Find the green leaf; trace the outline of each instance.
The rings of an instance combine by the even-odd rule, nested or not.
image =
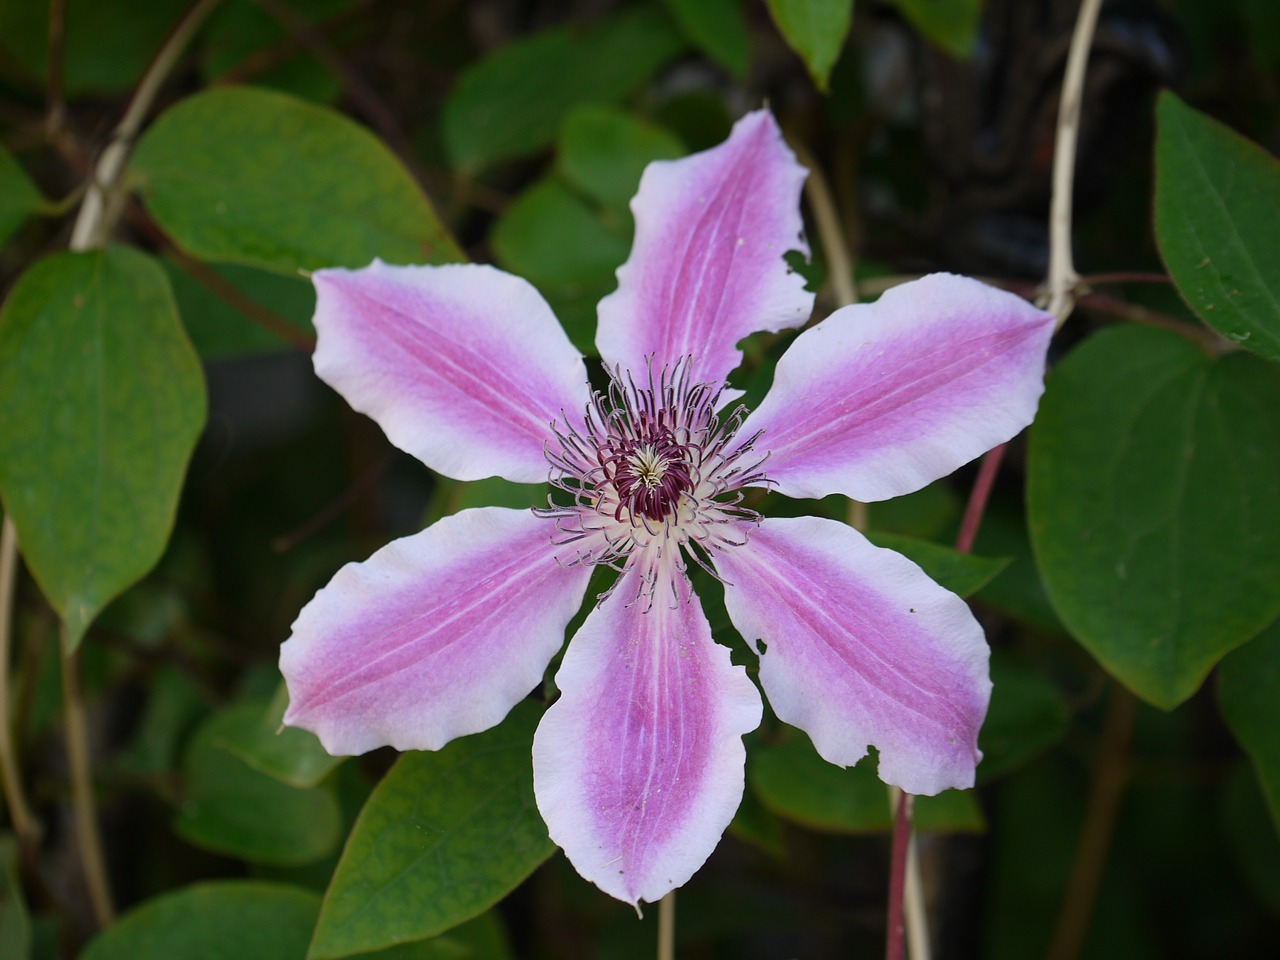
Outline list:
[[[819,831],[851,834],[888,831],[893,826],[887,787],[875,774],[876,759],[872,755],[853,767],[841,768],[822,759],[807,737],[797,731],[791,731],[780,741],[751,753],[747,773],[752,788],[766,807],[789,820]],[[922,832],[977,832],[984,829],[984,821],[971,791],[948,790],[935,797],[916,797],[914,824]]]
[[[311,949],[312,960],[325,960],[432,936],[482,912],[506,895],[554,851],[532,796],[531,739],[541,711],[528,700],[516,707],[500,727],[452,742],[439,752],[404,754],[372,794],[351,833],[323,904]]]
[[[141,577],[157,562],[168,540],[187,462],[206,415],[202,370],[179,321],[165,274],[153,260],[128,248],[114,247],[94,252],[59,254],[37,263],[18,280],[0,314],[0,456],[0,493],[15,523],[25,559],[52,606],[64,620],[73,648],[107,602]]]
[[[1280,162],[1249,141],[1193,109],[1166,90],[1158,101],[1158,134],[1156,152],[1156,231],[1160,252],[1182,296],[1203,321],[1240,346],[1272,360],[1280,360],[1280,234],[1276,229],[1276,211],[1280,209]]]
[[[1242,762],[1232,768],[1222,789],[1220,814],[1221,828],[1227,840],[1227,845],[1249,890],[1275,914],[1280,914],[1280,841],[1277,837],[1273,805],[1269,815],[1268,805],[1247,765]]]
[[[242,880],[204,882],[145,901],[91,941],[78,960],[276,960],[303,960],[319,905],[318,895],[284,884]]]
[[[665,0],[665,5],[672,14],[683,34],[694,44],[737,79],[745,79],[750,57],[750,38],[739,0]]]
[[[258,713],[255,722],[242,724],[224,732],[221,744],[251,767],[293,787],[308,788],[318,785],[344,758],[332,756],[326,752],[315,735],[305,730],[283,726],[283,717],[288,705],[288,689],[281,683],[271,701]]]
[[[184,756],[186,798],[175,819],[175,829],[191,843],[207,849],[261,863],[290,866],[312,862],[329,854],[339,843],[341,821],[339,807],[332,793],[324,789],[298,789],[250,767],[227,746],[251,737],[261,722],[266,705],[263,701],[248,701],[223,709],[208,719],[194,734]]]
[[[280,93],[250,88],[224,88],[188,96],[161,116],[140,140],[129,169],[131,184],[140,191],[150,213],[178,245],[197,259],[240,264],[286,273],[332,266],[363,267],[376,257],[395,263],[440,263],[463,259],[426,198],[393,154],[372,134],[336,112]]]
[[[786,43],[803,59],[816,86],[825,93],[831,72],[841,52],[851,24],[854,0],[765,0],[774,20]]]
[[[146,704],[136,730],[126,750],[119,755],[116,763],[119,769],[138,775],[157,777],[175,770],[178,766],[179,746],[199,716],[207,710],[198,690],[186,674],[171,666],[164,666],[148,679]]]
[[[905,16],[922,35],[942,49],[958,58],[966,58],[972,55],[976,41],[982,13],[982,0],[893,0]]]
[[[1168,710],[1191,696],[1218,658],[1253,637],[1280,612],[1280,501],[1275,494],[1280,473],[1280,370],[1243,352],[1211,357],[1175,333],[1150,327],[1124,326],[1103,331],[1077,349],[1051,374],[1030,439],[1028,506],[1032,544],[1051,600],[1069,631],[1119,680],[1150,703]]]
[[[642,5],[624,9],[588,27],[567,26],[548,30],[500,49],[465,71],[445,105],[442,123],[445,144],[455,168],[472,173],[500,161],[537,151],[551,144],[564,117],[578,104],[617,102],[683,49],[682,41],[666,16],[657,7]]]
[[[686,151],[679,139],[662,127],[647,122],[615,107],[588,105],[574,109],[566,118],[561,128],[558,141],[558,166],[566,181],[609,210],[626,214],[632,197],[636,194],[644,168],[650,161],[682,157]]]
[[[197,351],[203,359],[219,359],[281,350],[288,346],[285,341],[250,319],[172,261],[166,259],[161,261],[170,278],[183,323]],[[315,336],[311,320],[315,305],[315,293],[312,284],[302,277],[285,275],[233,264],[222,264],[209,267],[224,281],[241,294],[272,312],[304,334]]]
[[[474,481],[459,481],[439,475],[425,515],[423,526],[427,526],[445,517],[470,508],[496,506],[524,509],[546,506],[550,487],[548,483],[534,484],[517,484],[499,477],[492,477]]]
[[[496,260],[503,268],[528,279],[539,288],[561,321],[574,344],[585,353],[593,353],[596,303],[616,286],[615,271],[628,257],[628,237],[608,227],[594,209],[555,178],[546,178],[528,189],[507,209],[492,231],[491,240]]]
[[[998,650],[992,653],[990,673],[993,685],[990,707],[979,736],[979,745],[985,755],[976,773],[981,781],[990,781],[1023,765],[1061,740],[1067,732],[1071,717],[1068,707],[1059,690],[1043,669],[1020,663]]]
[[[1280,621],[1222,660],[1218,674],[1218,698],[1222,715],[1236,738],[1251,760],[1269,806],[1276,828],[1280,831],[1280,725],[1277,721],[1277,706],[1280,702]]]
[[[32,925],[30,915],[23,897],[17,869],[18,859],[18,848],[14,836],[3,833],[0,837],[0,955],[11,960],[29,960],[32,949]]]
[[[899,552],[920,566],[928,576],[947,589],[966,598],[981,588],[1002,572],[1011,563],[1011,558],[986,558],[960,552],[952,548],[905,535],[871,531],[866,536],[875,545]]]
[[[27,218],[40,211],[44,205],[43,197],[16,159],[0,147],[0,246],[6,242]]]

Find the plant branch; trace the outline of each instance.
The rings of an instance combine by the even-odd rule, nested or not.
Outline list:
[[[4,796],[14,831],[21,843],[32,846],[39,842],[40,827],[30,807],[23,791],[16,751],[12,711],[9,704],[9,671],[12,658],[12,641],[14,610],[14,599],[18,554],[15,526],[6,514],[0,534],[0,776],[3,780]]]
[[[987,505],[992,488],[1006,449],[1007,444],[1000,444],[987,452],[984,456],[963,517],[955,548],[958,552],[970,554]]]
[[[111,140],[99,158],[72,231],[69,247],[75,252],[97,248],[105,243],[111,222],[118,213],[117,190],[130,149],[165,80],[188,42],[201,23],[220,0],[195,0],[175,26],[142,77]]]
[[[1114,684],[1097,753],[1096,762],[1082,833],[1049,948],[1045,960],[1075,960],[1080,954],[1098,896],[1122,796],[1128,780],[1127,750],[1136,715],[1137,701],[1133,694],[1119,684]]]
[[[658,937],[657,960],[674,960],[675,908],[676,891],[672,890],[659,901]]]
[[[1048,309],[1057,319],[1058,326],[1062,326],[1074,307],[1074,288],[1079,279],[1075,269],[1072,252],[1072,215],[1074,174],[1085,71],[1102,0],[1083,0],[1073,32],[1059,104],[1052,176],[1052,193],[1050,215],[1050,240],[1048,288]]]
[[[65,114],[64,85],[64,52],[66,0],[50,0],[49,9],[47,66],[47,100],[46,129],[51,135],[62,127]]]
[[[95,807],[83,696],[79,680],[79,657],[70,650],[65,624],[60,627],[62,658],[62,688],[67,759],[70,773],[77,843],[95,920],[99,927],[108,926],[114,919],[114,911]]]
[[[911,820],[913,799],[911,795],[894,787],[889,787],[894,816],[894,823],[891,847],[890,884],[887,923],[886,960],[902,960],[904,935],[904,897],[908,884],[909,864],[911,849]],[[927,928],[923,933],[913,928],[910,939],[913,955],[922,945],[927,952]]]
[[[858,294],[854,279],[854,266],[832,193],[825,177],[812,155],[804,145],[797,142],[789,142],[800,161],[810,171],[804,188],[827,261],[828,277],[837,308],[857,302]]]

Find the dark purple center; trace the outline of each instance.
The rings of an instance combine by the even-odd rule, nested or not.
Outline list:
[[[693,491],[695,485],[691,463],[692,451],[689,444],[681,442],[669,426],[665,411],[658,411],[656,418],[643,414],[632,430],[610,435],[599,448],[599,462],[618,494],[616,518],[621,520],[625,510],[633,517],[642,517],[661,522],[675,513],[680,496]]]

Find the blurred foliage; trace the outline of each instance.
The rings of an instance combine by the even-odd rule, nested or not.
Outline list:
[[[400,960],[653,957],[657,923],[589,887],[550,846],[528,794],[528,742],[540,705],[525,704],[502,726],[436,753],[334,760],[300,730],[275,734],[284,707],[275,656],[299,609],[340,566],[459,508],[545,502],[546,488],[441,479],[398,451],[315,379],[307,359],[313,294],[298,270],[369,262],[492,261],[536,284],[583,352],[592,353],[595,309],[631,246],[631,198],[646,164],[715,145],[744,110],[766,103],[826,176],[866,299],[892,277],[940,269],[977,273],[1031,297],[1044,276],[1054,117],[1076,0],[694,0],[522,3],[511,0],[223,0],[177,59],[128,161],[109,247],[66,252],[83,191],[148,64],[190,5],[184,0],[0,0],[0,495],[23,548],[6,681],[19,773],[44,832],[0,832],[0,955],[9,960],[346,956],[359,949]],[[953,550],[975,469],[868,510],[871,534],[971,598],[993,645],[994,690],[977,790],[918,802],[940,960],[1041,956],[1077,923],[1081,956],[1270,958],[1280,937],[1280,534],[1275,211],[1280,211],[1280,7],[1272,0],[1129,0],[1103,5],[1084,93],[1076,192],[1077,310],[1057,340],[1041,421],[1008,451],[971,558]],[[747,795],[727,838],[679,896],[679,954],[702,958],[874,956],[882,947],[890,808],[873,759],[840,771],[769,712],[748,743]],[[77,862],[63,735],[59,619],[83,642],[77,662],[89,714],[99,815],[121,920],[96,937]],[[758,400],[790,335],[752,336],[734,381]],[[756,659],[729,623],[717,584],[698,583],[715,634],[753,674]],[[807,210],[821,317],[836,306],[824,282],[832,262]],[[771,493],[769,511],[849,517],[847,501],[795,504]]]

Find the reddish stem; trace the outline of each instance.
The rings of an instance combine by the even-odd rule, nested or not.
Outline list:
[[[887,923],[886,960],[902,960],[904,945],[904,920],[903,909],[907,862],[911,833],[911,796],[904,791],[898,791],[891,850],[891,865]]]
[[[971,552],[1007,445],[1000,444],[989,451],[983,458],[962,522],[956,545],[957,551],[964,553]]]

